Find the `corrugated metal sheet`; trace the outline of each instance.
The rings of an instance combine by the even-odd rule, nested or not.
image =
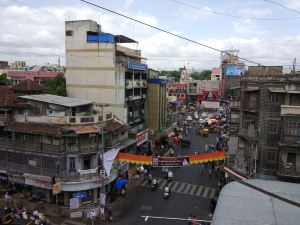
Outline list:
[[[90,101],[72,98],[59,96],[55,95],[46,94],[42,94],[40,95],[31,95],[19,96],[19,98],[24,99],[37,101],[41,102],[50,103],[63,106],[72,107],[80,106],[85,105],[92,104],[92,102]]]

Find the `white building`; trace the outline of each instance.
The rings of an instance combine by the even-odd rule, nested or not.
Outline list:
[[[90,20],[84,20],[80,21],[68,21],[65,23],[66,37],[66,76],[67,92],[68,96],[92,101],[98,104],[109,104],[106,110],[111,111],[121,120],[128,124],[132,127],[131,132],[136,133],[144,129],[144,123],[147,77],[147,65],[142,63],[141,51],[122,46],[122,44],[127,44],[135,45],[137,42],[127,37],[120,35],[115,35],[108,33],[103,33],[100,26],[97,22]]]

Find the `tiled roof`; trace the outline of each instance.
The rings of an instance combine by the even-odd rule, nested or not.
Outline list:
[[[0,86],[0,106],[6,106],[12,103],[15,99],[15,97],[13,91],[7,86]]]
[[[43,87],[37,83],[29,79],[25,80],[18,84],[12,87],[13,90],[16,91],[20,91],[24,92],[29,91],[38,91],[42,92],[44,89],[44,87]]]
[[[115,120],[110,120],[112,121],[108,121],[105,126],[104,129],[105,129],[110,132],[114,132],[115,131],[126,127],[127,126]]]
[[[16,71],[10,70],[12,71],[8,71],[8,74],[7,72],[8,77],[18,77],[28,79],[34,80],[34,78],[52,78],[56,77],[59,73],[60,72],[46,71]]]
[[[92,125],[87,125],[83,126],[80,126],[78,127],[74,130],[76,134],[82,134],[95,133],[99,133],[100,129]]]
[[[10,131],[14,131],[27,133],[44,134],[59,136],[61,134],[62,130],[62,125],[55,124],[51,124],[33,123],[21,123],[15,122],[7,125],[6,129]]]

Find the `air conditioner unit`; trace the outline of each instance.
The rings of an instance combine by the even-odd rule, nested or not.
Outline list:
[[[152,135],[154,135],[154,130],[149,130],[149,134]]]

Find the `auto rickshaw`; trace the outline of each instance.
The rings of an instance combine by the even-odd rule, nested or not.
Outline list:
[[[201,135],[204,137],[208,137],[209,129],[207,128],[203,128],[201,131]]]

